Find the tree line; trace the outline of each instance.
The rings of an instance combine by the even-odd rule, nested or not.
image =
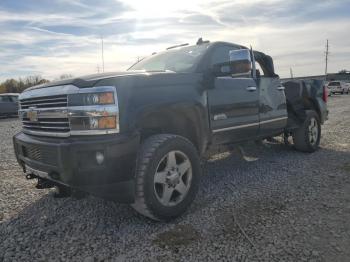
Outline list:
[[[24,78],[14,79],[8,79],[1,83],[0,84],[0,93],[20,93],[24,91],[26,89],[32,86],[42,84],[49,82],[49,80],[45,79],[38,75],[34,75],[32,76],[28,76]]]
[[[0,84],[0,93],[20,93],[24,91],[26,89],[33,86],[42,84],[50,82],[50,81],[44,78],[43,78],[39,75],[31,75],[33,76],[28,76],[23,78],[15,79],[11,78],[6,80],[1,83]],[[68,74],[62,74],[57,80],[67,79],[72,77],[72,75]]]

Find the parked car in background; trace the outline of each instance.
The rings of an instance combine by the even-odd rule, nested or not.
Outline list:
[[[0,117],[18,116],[18,98],[19,94],[15,93],[3,93],[5,94],[0,94]]]
[[[350,88],[348,84],[342,81],[332,81],[327,85],[329,94],[330,95],[338,93],[345,94],[349,94]]]

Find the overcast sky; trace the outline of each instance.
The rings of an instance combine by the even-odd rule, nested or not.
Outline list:
[[[104,37],[105,71],[113,71],[124,70],[137,59],[175,44],[186,43],[195,43],[199,36],[212,41],[223,40],[250,46],[273,56],[277,73],[284,77],[289,76],[289,70],[291,66],[295,76],[322,74],[325,66],[324,55],[326,38],[330,41],[330,59],[329,72],[336,72],[345,68],[350,70],[350,0],[320,0],[316,1],[302,0],[174,0],[100,0],[0,0],[0,80],[36,74],[52,80],[63,74],[71,74],[75,76],[97,72],[102,67],[100,36]]]

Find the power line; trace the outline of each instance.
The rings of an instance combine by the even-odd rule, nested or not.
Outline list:
[[[104,72],[104,47],[103,36],[101,36],[101,49],[102,63],[102,72]]]
[[[328,38],[326,44],[325,59],[325,63],[326,61],[325,68],[325,78],[327,78],[328,68],[328,61],[329,61],[328,57],[330,53],[329,50],[329,43]]]

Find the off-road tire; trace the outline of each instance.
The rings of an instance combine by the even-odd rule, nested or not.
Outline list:
[[[306,118],[303,123],[298,129],[293,132],[293,139],[294,145],[296,149],[303,152],[307,152],[311,153],[316,151],[319,147],[320,140],[321,136],[321,126],[319,116],[314,110],[308,110],[306,113]],[[318,136],[314,143],[310,143],[309,130],[309,126],[311,122],[312,119],[315,119],[317,123]]]
[[[168,221],[179,216],[185,212],[193,201],[198,190],[201,172],[200,161],[197,150],[191,142],[185,138],[180,136],[168,134],[161,134],[152,136],[145,140],[142,144],[138,154],[137,164],[135,177],[136,181],[135,198],[135,202],[131,205],[136,211],[145,216],[158,221]],[[175,150],[179,150],[187,155],[192,167],[192,180],[189,190],[181,202],[174,206],[165,206],[157,199],[154,187],[154,178],[159,162],[167,153]]]

